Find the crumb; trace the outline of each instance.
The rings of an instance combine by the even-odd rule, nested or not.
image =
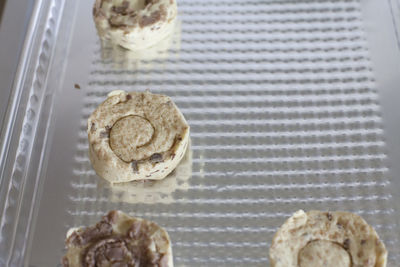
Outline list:
[[[74,84],[74,88],[77,89],[81,89],[81,88],[79,84]]]

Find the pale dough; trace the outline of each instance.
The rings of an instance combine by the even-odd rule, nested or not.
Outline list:
[[[306,213],[300,210],[287,220],[277,232],[272,242],[270,249],[270,259],[271,267],[381,267],[385,267],[387,259],[387,251],[384,245],[380,240],[375,230],[363,219],[359,216],[348,212],[331,212],[311,211]]]
[[[173,33],[174,26],[177,16],[177,5],[176,0],[96,0],[93,10],[93,15],[97,30],[99,35],[102,40],[108,40],[125,48],[132,50],[139,50],[153,46]]]
[[[171,34],[156,44],[148,48],[140,50],[128,50],[118,45],[115,45],[111,40],[100,40],[101,47],[100,51],[102,60],[108,62],[112,68],[119,69],[128,69],[132,71],[139,70],[141,71],[154,69],[154,67],[165,67],[166,62],[165,59],[171,59],[178,58],[181,47],[181,21],[177,18],[175,25]]]
[[[131,217],[120,211],[111,211],[99,222],[95,226],[71,229],[67,234],[66,245],[67,251],[61,262],[64,267],[93,267],[97,266],[101,267],[118,266],[147,267],[173,267],[173,261],[171,243],[167,232],[156,223],[138,218]]]
[[[190,141],[189,143],[185,155],[176,168],[168,176],[161,180],[144,180],[121,183],[111,184],[106,181],[98,183],[99,188],[109,190],[109,200],[112,202],[123,202],[135,204],[140,203],[164,203],[162,204],[172,203],[174,200],[173,194],[176,190],[185,191],[189,189],[189,179],[192,175],[192,151],[190,147]]]
[[[127,93],[123,91],[111,92],[107,99],[92,113],[88,120],[89,158],[97,174],[112,183],[119,183],[145,179],[152,180],[161,180],[174,170],[185,154],[189,138],[189,127],[182,114],[169,97],[145,92],[137,92]]]

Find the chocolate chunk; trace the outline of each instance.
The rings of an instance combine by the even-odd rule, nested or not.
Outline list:
[[[146,26],[154,24],[159,21],[160,21],[162,16],[160,11],[155,11],[151,13],[150,16],[143,16],[139,21],[139,26],[142,28]]]
[[[126,15],[125,11],[126,9],[121,6],[118,7],[114,6],[112,8],[113,13],[114,12],[122,15]]]
[[[132,99],[132,96],[129,94],[127,94],[126,99],[128,100]]]
[[[118,261],[122,261],[123,260],[125,256],[125,252],[123,247],[122,247],[121,243],[118,243],[113,246],[107,246],[105,251],[104,254],[107,259],[112,262]]]
[[[145,0],[145,6],[146,6],[150,4],[155,4],[159,2],[161,0]]]
[[[119,6],[114,6],[112,7],[112,11],[118,14],[125,15],[127,14],[127,10],[129,6],[129,2],[127,1],[123,1],[121,5]]]
[[[132,264],[134,266],[135,262],[137,262],[137,258],[140,258],[140,255],[130,254],[126,243],[123,239],[116,237],[109,237],[111,238],[102,239],[88,247],[83,256],[83,266],[93,267],[97,266],[110,265],[115,262],[122,263]]]
[[[361,246],[362,245],[366,244],[367,241],[365,240],[361,240],[360,244],[361,242]]]
[[[138,165],[138,161],[132,161],[131,164],[132,168],[134,173],[138,173],[139,170]]]
[[[67,240],[67,245],[72,244],[76,246],[80,246],[85,245],[96,239],[111,235],[112,231],[112,227],[109,223],[105,221],[101,221],[93,227],[88,227],[84,229],[82,230],[84,231],[75,231]]]
[[[93,134],[94,131],[96,131],[96,126],[94,122],[92,122],[90,130]]]
[[[104,131],[100,133],[100,137],[105,138],[109,138],[109,132]]]
[[[110,132],[112,127],[108,126],[106,126],[104,132],[103,130],[100,134],[100,137],[105,138],[109,138],[110,136]]]
[[[109,223],[101,221],[95,227],[90,229],[90,228],[82,233],[83,244],[86,244],[90,242],[95,239],[106,236],[110,235],[112,232],[112,227]]]
[[[98,8],[96,4],[93,6],[92,13],[92,15],[95,17],[98,12]]]
[[[108,20],[110,26],[114,28],[125,28],[129,25],[122,23],[122,22],[120,18],[116,15],[112,16],[110,16],[110,18]]]
[[[154,163],[158,163],[163,162],[163,158],[162,154],[158,153],[156,153],[152,155],[149,160],[150,160],[150,162]]]
[[[343,243],[343,247],[346,251],[347,250],[350,248],[350,239],[346,239],[346,241],[345,239]]]
[[[77,89],[81,89],[81,88],[79,84],[74,84],[74,88]]]

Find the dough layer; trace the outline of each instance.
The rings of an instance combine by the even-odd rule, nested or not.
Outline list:
[[[118,266],[143,267],[173,267],[171,243],[167,232],[162,228],[153,222],[147,221],[142,219],[131,217],[120,211],[111,211],[99,222],[94,226],[75,229],[71,229],[67,234],[66,244],[67,252],[62,261],[63,267],[93,267],[97,266],[101,267]]]
[[[96,0],[93,10],[93,15],[97,30],[99,35],[102,40],[108,40],[125,48],[132,50],[141,50],[153,46],[171,34],[173,31],[177,16],[177,5],[176,0]]]
[[[359,216],[348,212],[331,212],[311,211],[306,213],[300,210],[287,220],[277,232],[272,242],[270,249],[270,259],[271,267],[334,267],[338,266],[351,267],[385,267],[387,259],[387,250],[374,229],[363,219]]]
[[[89,157],[97,174],[112,183],[119,183],[145,179],[154,180],[162,179],[172,172],[183,157],[187,148],[189,137],[189,126],[181,113],[168,96],[153,94],[146,92],[137,92],[127,93],[123,91],[113,91],[109,96],[92,114],[88,120]]]

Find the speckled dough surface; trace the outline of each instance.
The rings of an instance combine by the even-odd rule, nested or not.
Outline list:
[[[153,222],[131,217],[119,211],[111,211],[98,223],[94,226],[68,230],[66,244],[67,251],[62,260],[62,266],[68,267],[121,266],[144,267],[173,267],[173,262],[171,244],[168,234],[165,230]]]
[[[92,114],[88,120],[89,157],[97,174],[112,183],[126,182],[143,179],[158,180],[167,176],[177,165],[183,157],[187,148],[189,137],[189,126],[181,113],[169,97],[146,92],[142,93],[137,92],[129,93],[122,91],[113,91],[109,96]]]
[[[124,183],[117,183],[111,184],[106,181],[98,183],[98,187],[108,188],[110,191],[109,201],[119,203],[117,202],[122,202],[135,204],[140,203],[172,203],[174,199],[172,193],[177,190],[186,191],[189,187],[189,183],[188,181],[192,174],[192,152],[190,148],[190,141],[189,143],[185,155],[177,166],[168,176],[161,180],[143,180]]]
[[[93,10],[94,19],[98,33],[101,39],[105,40],[109,40],[128,49],[134,50],[138,50],[150,47],[170,35],[173,30],[177,15],[177,5],[176,0],[96,0]]]
[[[272,242],[270,249],[270,261],[272,267],[382,267],[386,267],[387,251],[374,229],[365,222],[360,216],[346,212],[331,212],[311,211],[306,213],[300,210],[287,220],[281,227],[276,234]]]

